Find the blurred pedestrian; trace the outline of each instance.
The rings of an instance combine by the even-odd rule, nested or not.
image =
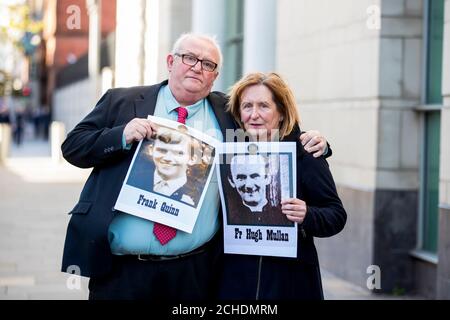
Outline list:
[[[14,142],[18,145],[21,145],[23,140],[24,129],[25,121],[25,117],[24,110],[22,109],[17,109],[15,113],[14,126],[13,124],[14,129],[13,134],[13,138]]]

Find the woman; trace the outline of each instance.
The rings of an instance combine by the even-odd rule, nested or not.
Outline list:
[[[260,140],[296,141],[297,151],[297,198],[283,199],[281,209],[288,219],[298,224],[298,251],[297,258],[287,258],[263,256],[225,254],[224,267],[222,274],[219,299],[282,299],[286,300],[307,299],[323,299],[320,269],[316,250],[312,237],[330,237],[340,232],[346,223],[346,213],[338,196],[334,182],[326,161],[323,157],[317,158],[306,152],[299,140],[300,133],[299,118],[294,97],[290,89],[280,76],[274,73],[252,73],[238,81],[231,89],[228,109],[242,128]]]

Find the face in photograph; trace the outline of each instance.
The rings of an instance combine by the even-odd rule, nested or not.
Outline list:
[[[176,131],[171,132],[168,130],[162,133],[158,132],[158,136],[155,140],[152,153],[157,172],[165,180],[169,180],[176,179],[182,176],[185,176],[189,165],[192,165],[192,158],[190,152],[190,138],[186,135],[175,132]]]
[[[252,211],[262,211],[262,209],[267,202],[266,195],[266,188],[270,181],[267,171],[267,164],[265,159],[260,155],[239,155],[232,158],[230,166],[231,176],[229,180],[230,185],[237,190],[244,204]]]

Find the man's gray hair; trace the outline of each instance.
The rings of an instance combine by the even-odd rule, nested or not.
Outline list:
[[[211,43],[216,49],[219,55],[219,61],[217,62],[218,66],[217,71],[219,72],[221,69],[223,62],[223,57],[220,46],[215,35],[200,34],[194,33],[183,33],[175,42],[172,49],[172,54],[178,53],[181,48],[182,43],[186,40],[191,39],[198,39],[205,40]]]

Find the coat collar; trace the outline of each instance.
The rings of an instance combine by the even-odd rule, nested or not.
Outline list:
[[[153,115],[155,110],[158,94],[162,86],[168,85],[168,79],[158,84],[147,87],[145,87],[145,91],[141,92],[140,96],[134,101],[135,111],[136,117],[141,118],[147,118],[148,115]],[[226,136],[226,129],[235,129],[236,125],[230,113],[224,112],[228,101],[224,94],[219,92],[212,92],[207,97],[208,100],[212,107],[222,132],[224,139]]]
[[[225,111],[228,103],[228,99],[223,93],[217,92],[211,92],[207,98],[211,105],[214,113],[221,129],[224,140],[225,141],[227,136],[225,131],[228,129],[235,130],[237,127],[237,123],[233,119],[231,113]]]
[[[150,86],[147,90],[142,92],[138,98],[134,101],[136,117],[141,118],[147,118],[148,115],[153,115],[155,110],[157,99],[158,94],[161,87],[168,84],[168,80],[166,80],[158,84]]]

